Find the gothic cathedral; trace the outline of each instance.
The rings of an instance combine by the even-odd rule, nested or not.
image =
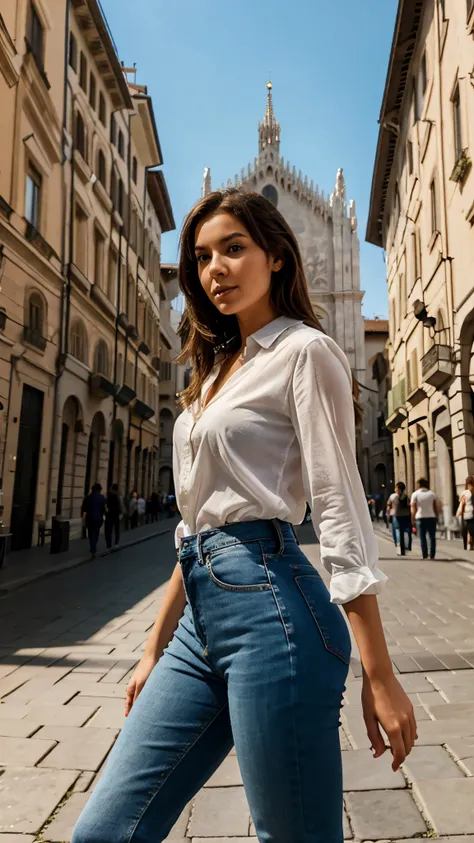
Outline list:
[[[299,173],[280,154],[280,127],[273,112],[272,83],[268,81],[265,119],[259,123],[259,154],[246,170],[242,169],[240,177],[235,176],[234,184],[261,193],[277,206],[297,235],[304,263],[311,301],[325,331],[334,338],[345,352],[357,380],[365,382],[364,326],[361,308],[363,294],[360,289],[359,241],[357,233],[357,220],[354,200],[347,205],[345,184],[342,168],[338,172],[334,192],[328,197]],[[203,196],[211,191],[210,170],[206,168],[202,191]],[[230,179],[226,186],[233,186]]]

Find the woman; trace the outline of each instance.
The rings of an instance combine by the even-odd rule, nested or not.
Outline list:
[[[466,479],[466,488],[461,497],[460,507],[458,511],[462,521],[463,529],[462,529],[464,549],[472,550],[474,549],[474,500],[473,496],[474,488],[474,475],[469,475]]]
[[[394,514],[393,517],[393,525],[399,540],[399,546],[397,549],[397,555],[406,556],[406,550],[411,551],[412,547],[412,530],[410,504],[410,500],[406,493],[406,486],[402,481],[396,484],[392,505]],[[406,533],[408,536],[408,546],[405,545]]]
[[[389,737],[396,771],[417,739],[413,707],[392,671],[375,596],[386,578],[376,567],[376,544],[355,459],[354,407],[349,364],[335,343],[321,332],[310,303],[297,241],[281,214],[264,197],[234,189],[210,193],[192,209],[183,227],[179,278],[186,301],[181,360],[191,359],[194,377],[182,396],[184,409],[174,429],[174,470],[178,507],[184,519],[177,529],[179,560],[144,654],[127,689],[127,720],[106,769],[76,829],[73,841],[163,841],[185,806],[235,746],[258,840],[276,843],[342,843],[342,779],[338,727],[341,701],[350,657],[349,633],[337,604],[343,603],[360,650],[364,671],[362,695],[364,714],[375,757],[386,751],[381,726]],[[322,561],[331,574],[332,601],[319,575],[298,547],[291,521],[302,522],[308,500],[320,539]]]

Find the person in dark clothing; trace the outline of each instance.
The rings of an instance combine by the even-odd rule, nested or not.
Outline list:
[[[124,511],[124,505],[119,490],[118,484],[113,484],[107,497],[107,513],[105,519],[105,535],[107,548],[111,550],[112,544],[112,535],[115,531],[115,545],[118,545],[120,537],[120,520]]]
[[[83,503],[83,518],[87,528],[90,547],[91,557],[95,558],[100,531],[104,516],[107,510],[106,499],[102,493],[102,488],[99,483],[95,483],[92,488],[91,492],[85,499]]]
[[[158,520],[159,506],[159,497],[156,491],[151,493],[150,503],[150,507],[151,521],[152,523]]]
[[[393,517],[394,528],[399,536],[399,546],[396,553],[401,556],[406,555],[406,550],[412,551],[412,529],[411,520],[410,501],[406,491],[406,487],[403,482],[399,482],[395,488],[395,495],[392,504],[394,514]]]

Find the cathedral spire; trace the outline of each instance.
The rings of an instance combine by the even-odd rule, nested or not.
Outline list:
[[[205,168],[204,173],[201,194],[201,198],[207,195],[212,192],[211,177],[211,173],[210,168]]]
[[[266,85],[267,89],[267,100],[265,116],[264,120],[259,123],[259,154],[270,148],[279,156],[280,142],[280,125],[276,121],[273,109],[272,88],[272,82],[268,81]]]

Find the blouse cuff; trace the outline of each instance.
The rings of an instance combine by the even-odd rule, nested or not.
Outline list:
[[[186,529],[184,520],[181,520],[176,527],[174,536],[175,548],[178,550],[180,546],[181,540],[186,534]]]
[[[379,594],[382,590],[387,580],[386,575],[378,568],[369,568],[367,565],[349,570],[341,571],[332,575],[330,585],[331,602],[341,605],[353,600],[363,594]]]

